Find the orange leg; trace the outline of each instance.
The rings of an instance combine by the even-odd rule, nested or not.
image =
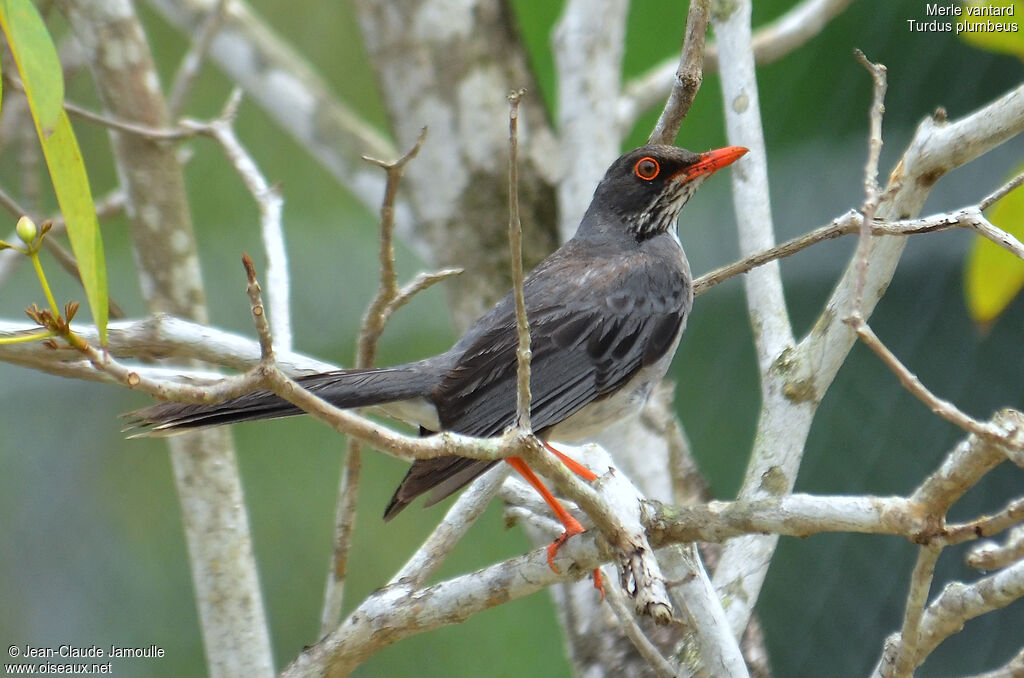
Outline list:
[[[565,509],[524,461],[519,457],[508,457],[505,461],[511,466],[537,491],[552,510],[563,525],[566,531],[547,547],[547,559],[550,568],[557,573],[561,572],[554,564],[553,560],[559,549],[569,537],[584,532],[582,525]],[[604,592],[600,571],[596,568],[593,572],[594,585],[601,593],[603,600]],[[589,471],[573,460],[572,463],[592,475]],[[568,459],[559,453],[555,453],[561,458]]]
[[[587,481],[592,482],[599,477],[589,469],[565,454],[561,452],[545,441],[544,446],[557,457],[561,460],[566,467],[579,476]]]

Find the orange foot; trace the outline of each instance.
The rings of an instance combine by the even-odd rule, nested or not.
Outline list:
[[[561,572],[554,564],[554,560],[560,547],[572,536],[584,532],[582,525],[562,506],[520,457],[510,457],[505,460],[538,492],[553,511],[565,528],[565,532],[547,547],[547,558],[549,566],[556,574]],[[581,465],[548,446],[548,448],[564,461],[568,459],[573,465],[569,465],[570,469],[590,480],[596,479],[597,476]],[[593,572],[594,586],[600,592],[603,601],[605,596],[602,577],[599,570],[595,568]],[[584,473],[572,467],[574,465],[582,469]]]
[[[572,525],[566,525],[566,531],[547,547],[547,558],[549,566],[555,573],[560,573],[560,571],[553,562],[560,547],[573,535],[582,533],[584,530],[581,524],[570,516]],[[605,598],[605,593],[602,576],[599,569],[593,569],[592,574],[594,586],[600,593],[602,602]]]

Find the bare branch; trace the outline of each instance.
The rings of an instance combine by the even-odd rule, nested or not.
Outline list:
[[[960,442],[944,460],[940,467],[927,478],[911,496],[911,501],[919,505],[925,515],[941,516],[971,487],[987,472],[1006,459],[1008,448],[1020,448],[1024,443],[1024,415],[1015,410],[1005,409],[996,413],[991,422],[984,425],[986,435],[973,435]]]
[[[886,66],[870,62],[860,50],[855,50],[855,56],[871,75],[873,83],[873,100],[869,112],[870,125],[869,130],[868,153],[864,171],[864,183],[865,199],[861,210],[862,216],[859,232],[860,236],[855,256],[859,272],[858,279],[852,299],[852,313],[859,316],[862,303],[863,290],[866,283],[868,260],[868,239],[871,234],[871,224],[882,198],[877,179],[880,154],[883,145],[882,134],[882,119],[884,112],[884,97],[887,89]]]
[[[510,106],[509,121],[509,225],[508,236],[518,344],[516,352],[517,364],[517,415],[516,426],[524,432],[532,432],[530,411],[531,403],[530,372],[531,354],[530,329],[525,305],[523,285],[524,277],[522,259],[522,226],[519,214],[518,189],[518,111],[520,103],[526,91],[521,89],[508,96]]]
[[[148,361],[173,357],[183,361],[196,360],[241,371],[251,368],[260,362],[259,345],[252,339],[197,323],[163,314],[154,314],[142,320],[114,322],[108,326],[109,336],[107,353],[118,358],[130,357]],[[71,348],[46,349],[37,344],[0,346],[0,359],[21,364],[28,360],[50,372],[46,365],[57,367],[80,359],[80,354]],[[301,354],[277,351],[278,365],[289,374],[299,375],[334,370],[338,366]],[[0,337],[33,329],[33,324],[0,320]],[[84,341],[96,345],[99,341],[95,326],[75,324],[75,331]],[[195,373],[195,368],[178,367],[170,371],[191,379]]]
[[[683,660],[684,666],[691,675],[712,675],[733,678],[746,678],[749,674],[738,640],[733,634],[721,601],[700,558],[696,543],[676,544],[658,551],[659,560],[680,579],[671,583],[669,590],[673,601],[682,613],[687,630],[686,644],[695,644],[698,652],[685,652]]]
[[[709,0],[692,0],[689,5],[685,35],[678,66],[668,100],[649,138],[649,143],[668,144],[673,143],[702,83],[706,34],[709,18]]]
[[[853,0],[804,0],[774,21],[753,32],[751,45],[756,63],[761,65],[773,62],[794,51],[818,35],[827,24],[850,4]],[[625,85],[618,106],[618,122],[625,129],[630,128],[640,116],[652,107],[659,104],[668,96],[673,85],[673,76],[678,66],[678,60],[668,59],[650,69]],[[703,73],[714,73],[720,70],[719,47],[714,43],[708,43],[703,64]]]
[[[899,360],[879,339],[858,314],[848,320],[859,338],[876,353],[897,377],[902,385],[937,415],[969,433],[973,433],[992,443],[1008,445],[1021,450],[1022,441],[1011,442],[1006,431],[996,426],[980,422],[959,410],[953,403],[939,398],[930,392],[917,377],[906,368]]]
[[[731,172],[734,209],[738,222],[740,251],[744,256],[773,247],[775,240],[768,187],[766,152],[760,114],[754,59],[750,44],[750,24],[751,2],[744,0],[728,6],[726,15],[711,14],[723,60],[721,75],[727,134],[730,143],[748,148],[749,152],[734,165],[735,171]],[[776,358],[794,342],[784,297],[780,270],[777,264],[770,263],[751,273],[745,280],[747,308],[754,331],[755,344],[763,391],[770,387],[770,380],[765,377]]]
[[[385,190],[380,211],[379,259],[380,279],[377,293],[365,313],[360,329],[354,367],[363,368],[374,365],[378,340],[390,316],[397,307],[398,288],[393,240],[395,224],[395,205],[405,165],[416,156],[426,138],[426,128],[423,128],[417,142],[398,160],[391,162],[366,157],[367,161],[386,170]],[[332,558],[325,589],[320,628],[320,636],[325,635],[337,626],[341,619],[345,582],[355,522],[362,467],[362,446],[355,438],[349,438],[344,466],[340,479],[336,508]]]
[[[863,221],[861,211],[850,210],[827,224],[808,233],[714,270],[695,279],[694,284],[694,295],[698,296],[717,284],[771,261],[788,257],[822,241],[860,232]],[[981,215],[980,204],[951,212],[892,222],[877,220],[870,223],[870,235],[900,235],[905,236],[941,232],[957,228],[970,229],[1024,260],[1024,244],[1014,236],[993,225]]]
[[[449,509],[443,519],[402,568],[390,580],[389,584],[398,584],[403,583],[417,589],[429,579],[469,528],[484,511],[505,482],[511,471],[510,465],[502,464],[491,469],[475,481],[461,493]],[[562,529],[555,523],[557,535]]]

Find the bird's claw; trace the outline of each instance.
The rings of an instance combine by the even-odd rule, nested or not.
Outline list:
[[[561,574],[561,570],[554,564],[554,559],[562,545],[573,535],[581,533],[582,529],[579,531],[568,531],[564,532],[547,547],[547,561],[550,568],[557,574]],[[603,583],[603,579],[599,569],[595,568],[592,573],[594,588],[600,592],[602,603],[605,598],[605,591]]]

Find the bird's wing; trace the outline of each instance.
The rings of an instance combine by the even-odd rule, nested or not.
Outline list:
[[[616,391],[643,367],[657,361],[670,350],[690,307],[690,281],[675,267],[659,265],[639,250],[630,260],[602,258],[572,262],[576,275],[567,275],[563,266],[555,289],[550,276],[532,276],[525,291],[531,332],[531,419],[534,430],[541,434],[590,403]],[[479,436],[496,436],[514,422],[516,403],[516,349],[518,342],[511,300],[506,300],[484,319],[489,323],[467,346],[432,394],[444,429]]]

